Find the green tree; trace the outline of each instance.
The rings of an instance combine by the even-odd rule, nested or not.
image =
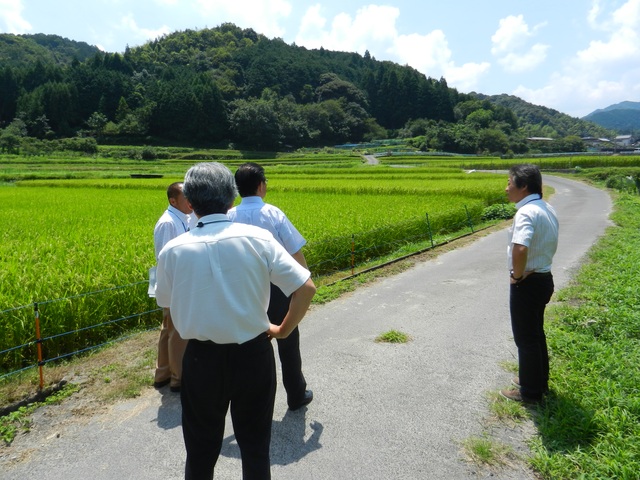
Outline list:
[[[4,68],[0,68],[0,125],[11,120],[15,117],[17,109],[17,99],[18,101],[20,86],[12,68],[5,66]]]
[[[229,117],[230,127],[234,141],[246,145],[254,145],[260,148],[269,149],[276,149],[280,146],[282,138],[280,128],[278,116],[273,103],[266,100],[237,100],[231,104],[232,111]]]
[[[18,101],[18,109],[25,114],[25,119],[29,125],[34,122],[44,114],[47,118],[51,128],[56,134],[67,135],[71,134],[71,125],[75,123],[77,93],[72,85],[66,83],[54,82],[48,82],[38,87],[32,91],[21,96]]]
[[[99,112],[93,112],[87,121],[87,125],[92,133],[96,136],[101,136],[108,121],[108,118],[103,114]]]
[[[24,120],[18,117],[14,119],[8,126],[1,131],[0,136],[0,148],[3,153],[9,153],[18,154],[21,141],[27,134],[27,126]]]
[[[115,113],[115,119],[118,123],[123,121],[131,112],[131,111],[125,98],[121,96],[118,103],[118,107]]]
[[[482,152],[495,153],[506,153],[509,147],[509,141],[507,135],[502,131],[495,129],[485,129],[478,132],[478,147]]]

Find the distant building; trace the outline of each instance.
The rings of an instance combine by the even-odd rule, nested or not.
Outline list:
[[[551,141],[555,140],[553,138],[545,137],[528,137],[527,140],[531,141],[540,142],[544,142]]]
[[[630,146],[633,142],[632,136],[630,135],[621,135],[616,137],[615,138],[615,142],[617,145],[626,146]]]

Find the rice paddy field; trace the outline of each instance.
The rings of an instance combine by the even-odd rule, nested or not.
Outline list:
[[[4,222],[0,234],[0,376],[32,361],[34,347],[34,303],[38,307],[43,337],[56,336],[44,346],[46,358],[58,358],[136,330],[155,327],[160,322],[154,301],[147,296],[147,271],[153,264],[153,226],[167,206],[166,186],[182,178],[187,169],[201,159],[186,158],[150,161],[116,158],[42,158],[0,157],[0,215]],[[314,277],[348,267],[355,246],[356,262],[366,262],[377,256],[390,254],[402,244],[426,242],[434,235],[450,235],[472,224],[481,224],[484,208],[505,201],[506,173],[479,172],[482,159],[477,159],[477,171],[467,158],[462,169],[459,159],[397,158],[394,163],[387,159],[380,165],[368,165],[351,155],[335,156],[310,155],[306,157],[251,159],[264,165],[269,181],[266,201],[281,207],[309,242],[304,251]],[[222,161],[232,169],[247,159],[231,157]],[[130,178],[138,174],[163,176],[159,178]],[[509,162],[491,168],[508,169]],[[11,350],[26,343],[27,347]]]

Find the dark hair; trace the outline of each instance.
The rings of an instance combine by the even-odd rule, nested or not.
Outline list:
[[[538,166],[531,164],[520,164],[512,166],[509,170],[509,174],[512,178],[517,188],[521,188],[526,186],[529,194],[539,194],[541,198],[543,194],[542,189],[542,177]]]
[[[214,162],[196,164],[187,171],[184,182],[183,192],[198,217],[216,213],[222,213],[226,214],[237,196],[237,190],[233,175],[229,169],[222,164]]]
[[[182,192],[183,182],[175,182],[171,184],[170,184],[167,189],[167,197],[170,201],[171,198],[177,198]]]
[[[264,168],[256,163],[252,162],[248,162],[239,166],[235,174],[235,180],[239,193],[241,197],[253,196],[256,195],[258,188],[262,182],[266,182]]]

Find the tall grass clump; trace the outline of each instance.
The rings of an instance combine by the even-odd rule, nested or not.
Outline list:
[[[537,421],[540,435],[535,442],[533,464],[546,478],[621,479],[638,479],[640,470],[640,284],[640,197],[622,194],[615,202],[616,206],[612,219],[616,223],[592,250],[588,264],[581,269],[572,286],[559,293],[560,304],[552,309],[547,328],[547,335],[552,358],[552,392]]]

